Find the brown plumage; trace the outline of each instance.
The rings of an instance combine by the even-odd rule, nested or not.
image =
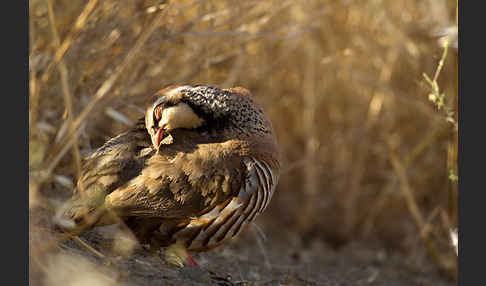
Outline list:
[[[249,92],[242,88],[221,89],[209,86],[170,86],[156,93],[153,104],[147,107],[145,118],[139,120],[136,127],[110,140],[87,159],[77,188],[85,191],[77,191],[72,198],[58,213],[58,218],[75,220],[76,225],[92,226],[116,223],[113,214],[122,219],[142,243],[153,243],[163,246],[174,245],[190,251],[204,251],[217,246],[241,232],[247,224],[264,211],[271,199],[279,178],[279,162],[276,139],[271,124],[262,111],[252,100]],[[181,257],[171,250],[170,255]]]

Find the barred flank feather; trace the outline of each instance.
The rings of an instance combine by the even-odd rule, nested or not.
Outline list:
[[[193,219],[175,233],[174,237],[184,238],[190,231],[195,233],[185,241],[188,250],[195,251],[212,248],[219,245],[223,242],[239,234],[244,227],[255,219],[257,215],[262,213],[269,203],[275,189],[278,175],[278,171],[272,170],[267,163],[253,158],[245,160],[248,171],[248,176],[241,187],[239,195],[215,206],[202,215]]]

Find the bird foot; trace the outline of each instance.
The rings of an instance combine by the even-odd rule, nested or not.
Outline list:
[[[165,252],[165,261],[172,266],[181,268],[185,266],[186,265],[193,267],[200,267],[189,255],[189,254],[184,246],[180,243],[176,242],[168,247]]]
[[[196,267],[200,267],[196,261],[194,260],[187,254],[186,259],[186,261],[189,266]]]

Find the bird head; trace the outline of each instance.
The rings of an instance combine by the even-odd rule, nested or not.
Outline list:
[[[145,120],[146,126],[154,147],[158,149],[163,139],[175,129],[188,129],[213,132],[217,134],[244,134],[267,133],[271,132],[271,125],[264,115],[262,110],[255,105],[250,97],[250,93],[245,89],[241,88],[223,89],[206,85],[191,86],[187,85],[180,85],[166,87],[155,94],[154,102],[146,109]]]
[[[181,100],[181,94],[187,89],[192,88],[189,86],[183,86],[173,87],[171,86],[156,93],[156,99],[154,103],[147,108],[145,117],[146,127],[150,136],[151,136],[152,143],[157,150],[161,142],[172,130],[181,128],[190,129],[196,128],[200,126],[204,123],[204,119],[197,115],[188,104]]]

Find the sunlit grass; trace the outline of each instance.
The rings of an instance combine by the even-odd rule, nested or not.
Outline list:
[[[449,229],[457,227],[457,68],[454,50],[443,48],[432,32],[455,21],[456,1],[399,0],[395,1],[138,1],[42,1],[30,0],[29,100],[29,143],[30,209],[44,208],[54,211],[56,201],[67,198],[71,191],[69,180],[75,184],[82,156],[125,129],[142,114],[146,97],[166,85],[207,83],[223,87],[242,86],[248,88],[270,117],[276,130],[282,154],[283,167],[277,192],[260,222],[269,229],[290,228],[303,239],[321,239],[334,246],[357,240],[372,241],[409,254],[424,250],[424,242],[433,245],[437,264],[450,273],[456,273],[455,254],[449,243]],[[122,253],[131,248],[118,245]]]

